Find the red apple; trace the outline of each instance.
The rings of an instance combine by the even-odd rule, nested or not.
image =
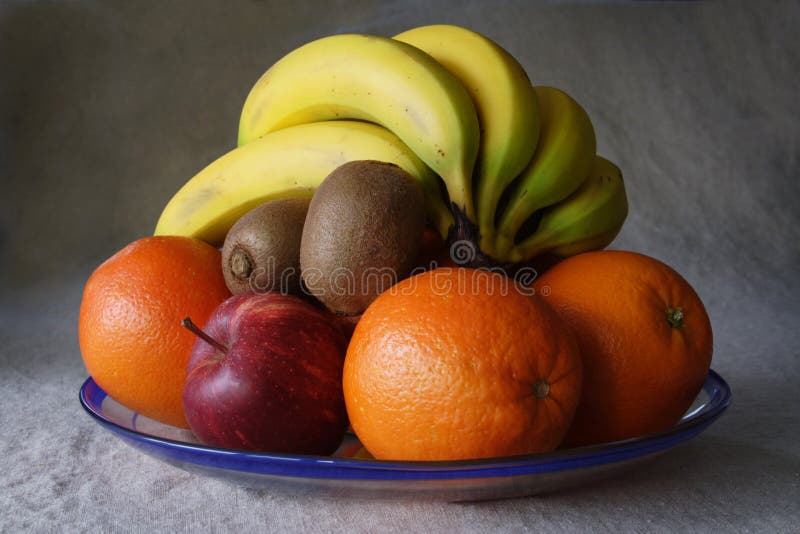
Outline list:
[[[242,293],[223,302],[215,311],[202,332],[187,319],[184,324],[200,337],[194,345],[188,366],[183,399],[186,418],[192,430],[202,442],[216,447],[302,454],[330,454],[339,446],[348,424],[342,389],[342,372],[347,341],[333,316],[296,297],[274,293]]]

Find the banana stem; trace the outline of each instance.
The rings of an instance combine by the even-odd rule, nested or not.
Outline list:
[[[487,254],[493,257],[497,257],[496,251],[494,245],[495,245],[494,241],[495,237],[493,228],[481,228],[480,232],[480,236],[479,245],[481,250]]]
[[[464,244],[469,244],[465,247],[459,247],[463,250],[468,250],[466,257],[459,259],[464,260],[458,264],[465,267],[480,268],[489,268],[503,265],[493,257],[487,254],[485,250],[480,247],[480,240],[479,231],[472,219],[468,218],[464,212],[454,203],[452,207],[455,223],[450,229],[447,239],[448,244],[452,246]]]
[[[438,231],[442,239],[447,239],[448,236],[455,224],[455,219],[452,213],[442,204],[442,209],[435,209],[431,222]]]
[[[510,237],[502,232],[498,232],[494,240],[494,247],[493,247],[497,257],[502,257],[504,258],[509,256],[510,252],[514,246],[514,241],[513,237]]]
[[[448,186],[448,192],[453,209],[454,214],[457,220],[460,213],[468,219],[472,225],[476,220],[474,202],[471,189],[468,185],[461,187],[452,188],[448,185],[453,183],[463,184],[468,184],[470,180],[465,178],[463,179],[444,180]]]

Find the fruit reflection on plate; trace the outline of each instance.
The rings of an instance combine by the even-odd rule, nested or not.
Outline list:
[[[83,407],[97,422],[132,446],[156,458],[186,470],[229,480],[239,484],[271,491],[284,491],[296,494],[313,494],[370,497],[432,498],[451,501],[493,499],[531,495],[581,485],[622,472],[697,435],[717,419],[731,403],[731,390],[723,378],[712,370],[695,402],[676,426],[665,432],[607,444],[557,451],[552,453],[493,459],[450,462],[396,462],[353,458],[361,448],[356,436],[348,435],[333,456],[311,456],[246,452],[204,446],[188,431],[164,425],[134,413],[111,398],[89,377],[80,389],[80,400]]]

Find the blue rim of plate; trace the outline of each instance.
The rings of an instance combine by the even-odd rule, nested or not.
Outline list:
[[[579,469],[629,460],[650,455],[670,448],[697,435],[717,419],[730,405],[732,396],[730,388],[723,378],[710,369],[703,387],[709,398],[706,403],[682,419],[677,425],[666,431],[621,441],[530,455],[477,460],[412,462],[251,452],[218,448],[173,440],[139,432],[122,426],[104,416],[102,412],[102,401],[108,395],[89,377],[81,386],[79,396],[82,406],[99,424],[135,445],[172,460],[212,468],[267,475],[322,479],[387,481],[396,480],[448,480],[510,477]]]

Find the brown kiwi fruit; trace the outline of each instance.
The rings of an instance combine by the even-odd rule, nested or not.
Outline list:
[[[222,250],[222,265],[224,278],[229,289],[234,295],[247,291],[263,292],[274,291],[301,295],[299,259],[300,245],[304,223],[310,200],[306,198],[287,198],[268,201],[251,210],[243,216],[232,226],[227,235]]]
[[[300,250],[301,275],[307,291],[316,297],[331,311],[344,315],[360,314],[381,293],[395,283],[408,276],[417,258],[425,224],[424,194],[418,182],[401,168],[393,164],[374,161],[353,161],[338,167],[320,184],[311,201],[303,231]]]

